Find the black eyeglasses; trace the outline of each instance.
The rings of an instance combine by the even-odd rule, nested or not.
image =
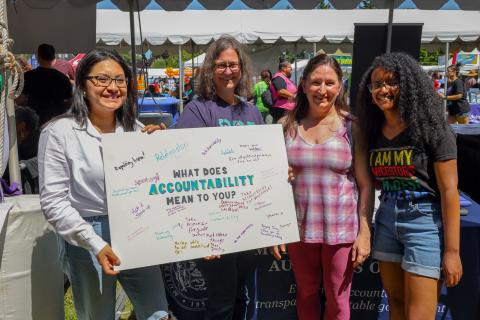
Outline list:
[[[384,87],[387,89],[395,89],[399,87],[399,83],[396,81],[390,81],[382,82],[379,81],[375,82],[367,84],[367,87],[370,92],[374,91],[375,90],[381,89]]]
[[[239,71],[240,71],[240,64],[238,63],[217,63],[219,64],[215,64],[215,70],[221,73],[225,72],[227,68],[229,68],[233,74]]]
[[[120,88],[124,88],[128,85],[128,80],[124,78],[112,78],[108,76],[104,75],[98,75],[94,76],[88,76],[84,78],[90,80],[93,84],[94,85],[98,87],[108,87],[113,82],[111,81],[115,81],[116,86]]]

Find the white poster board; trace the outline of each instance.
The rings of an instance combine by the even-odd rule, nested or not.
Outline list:
[[[141,133],[106,134],[102,138],[108,208],[112,247],[122,262],[119,270],[128,269],[247,250],[298,241],[299,237],[292,190],[288,180],[288,165],[281,125],[165,130],[149,134]]]

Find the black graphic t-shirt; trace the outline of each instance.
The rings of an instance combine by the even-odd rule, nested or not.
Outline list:
[[[382,194],[398,199],[413,199],[430,198],[439,199],[440,196],[433,167],[433,162],[457,159],[455,136],[452,130],[448,129],[440,143],[435,148],[428,146],[421,148],[414,145],[409,136],[405,130],[394,138],[390,140],[381,135],[376,140],[373,147],[369,152],[369,165],[373,175],[380,186]]]

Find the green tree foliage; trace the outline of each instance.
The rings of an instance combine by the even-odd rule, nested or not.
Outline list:
[[[316,9],[332,9],[333,7],[328,0],[321,0],[319,4],[316,7]]]
[[[170,67],[175,68],[179,68],[179,58],[178,53],[174,55],[170,55],[163,57],[160,55],[155,55],[155,56],[151,64],[151,68],[165,68]],[[182,58],[184,62],[190,60],[195,57],[203,53],[199,51],[193,53],[193,54],[184,49],[182,51]],[[131,64],[131,53],[121,53],[122,58],[129,64]],[[137,54],[136,57],[137,66],[140,67],[142,66],[142,56],[139,54]]]
[[[420,58],[419,56],[420,64],[422,65],[426,65],[428,66],[433,65],[437,65],[438,63],[438,56],[441,55],[440,49],[434,52],[429,52],[425,49],[421,48],[423,49],[420,49]]]
[[[373,2],[372,0],[362,0],[358,7],[360,9],[376,9],[376,7]]]

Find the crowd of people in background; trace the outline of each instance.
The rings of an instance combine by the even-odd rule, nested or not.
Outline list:
[[[462,269],[459,253],[459,203],[458,199],[455,138],[447,123],[442,98],[447,101],[448,123],[467,124],[470,109],[467,99],[467,90],[478,86],[476,72],[469,72],[465,81],[460,78],[458,65],[451,65],[444,80],[437,71],[430,77],[411,56],[397,53],[378,56],[363,76],[356,99],[356,115],[350,113],[342,70],[336,60],[325,54],[320,54],[309,60],[297,87],[291,79],[292,64],[282,59],[275,74],[266,69],[261,71],[259,81],[254,85],[250,59],[234,37],[223,36],[209,45],[204,62],[193,80],[185,85],[183,97],[187,103],[176,124],[176,128],[217,127],[239,125],[282,124],[290,169],[288,179],[292,183],[301,242],[271,247],[272,255],[279,260],[288,249],[297,286],[297,313],[300,320],[320,319],[321,310],[319,289],[323,287],[327,301],[323,319],[350,319],[349,298],[354,269],[370,256],[379,261],[381,278],[388,296],[392,318],[434,318],[441,281],[452,287],[460,281]],[[160,268],[153,267],[117,272],[112,268],[120,262],[111,248],[101,152],[101,134],[128,131],[152,132],[166,127],[150,125],[145,127],[138,122],[133,79],[130,68],[118,54],[105,50],[93,50],[82,59],[75,73],[64,62],[56,59],[53,45],[41,44],[37,53],[39,67],[32,70],[24,60],[19,61],[25,73],[25,86],[22,95],[15,101],[20,160],[36,159],[33,163],[23,162],[29,173],[24,182],[32,192],[39,192],[44,214],[60,237],[62,264],[72,286],[78,319],[111,319],[114,313],[116,280],[120,281],[133,304],[138,319],[168,319],[167,306]],[[207,284],[206,320],[251,319],[256,311],[247,307],[256,297],[255,287],[246,287],[255,282],[256,272],[255,255],[253,250],[201,259],[197,262]],[[157,79],[148,88],[149,95],[158,96],[165,92],[178,98],[178,84]],[[409,167],[407,171],[390,170],[392,165],[382,160],[397,158],[399,152],[410,156],[400,165]],[[380,207],[375,218],[376,228],[373,236],[371,228],[375,187],[380,190]],[[448,81],[447,91],[442,91],[442,81]],[[400,224],[402,236],[395,231]]]

